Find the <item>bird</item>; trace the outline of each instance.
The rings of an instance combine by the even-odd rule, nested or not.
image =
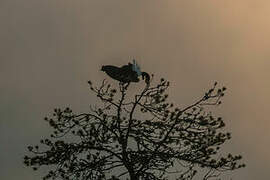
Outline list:
[[[139,82],[139,80],[136,72],[132,70],[132,65],[130,63],[127,65],[125,65],[121,67],[120,68],[115,66],[109,65],[102,66],[101,71],[103,71],[112,78],[123,83],[138,82]]]
[[[136,62],[134,58],[133,63],[134,64],[128,63],[128,64],[121,67],[119,67],[111,65],[106,65],[102,66],[101,71],[103,71],[109,76],[114,79],[123,83],[138,82],[140,81],[139,76],[142,76],[142,78],[148,85],[150,82],[150,78],[149,74],[145,72],[141,72],[139,65]]]

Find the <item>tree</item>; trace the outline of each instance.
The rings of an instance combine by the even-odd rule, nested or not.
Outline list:
[[[50,138],[40,140],[42,147],[37,146],[27,146],[32,155],[24,156],[24,163],[36,170],[42,166],[50,166],[52,169],[43,179],[61,179],[92,180],[106,179],[155,180],[166,179],[172,174],[180,180],[194,179],[197,175],[204,180],[218,176],[221,172],[234,170],[246,166],[238,163],[242,156],[229,154],[221,157],[220,146],[230,139],[231,135],[223,130],[225,124],[221,117],[215,117],[208,108],[220,105],[226,89],[225,87],[218,88],[216,82],[201,98],[191,105],[176,109],[173,104],[168,102],[166,91],[170,85],[168,81],[162,79],[155,85],[148,85],[138,93],[134,95],[127,96],[130,84],[119,83],[117,90],[104,80],[98,88],[89,81],[90,89],[95,94],[102,104],[98,106],[91,106],[90,112],[76,114],[69,108],[62,109],[56,108],[51,118],[45,117],[45,119],[54,130]],[[196,172],[204,172],[203,176]]]

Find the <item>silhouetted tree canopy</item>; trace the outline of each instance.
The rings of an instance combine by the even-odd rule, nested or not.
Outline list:
[[[218,106],[225,92],[225,87],[218,88],[216,83],[200,98],[192,104],[182,107],[176,107],[168,101],[166,91],[170,85],[168,81],[162,79],[153,86],[152,82],[133,96],[129,89],[137,84],[124,84],[120,82],[116,89],[104,80],[99,86],[94,85],[89,81],[90,89],[101,103],[97,105],[95,101],[88,112],[78,114],[67,108],[62,109],[56,108],[52,116],[44,118],[53,129],[51,137],[40,141],[41,145],[27,146],[32,155],[24,156],[24,163],[36,170],[43,166],[48,166],[52,169],[43,179],[90,180],[112,179],[148,180],[155,180],[168,179],[172,174],[175,179],[184,180],[193,179],[197,176],[204,180],[219,176],[223,172],[237,169],[246,166],[238,163],[242,156],[229,154],[222,157],[221,146],[231,138],[231,134],[223,131],[225,124],[221,117],[214,117],[209,108]]]

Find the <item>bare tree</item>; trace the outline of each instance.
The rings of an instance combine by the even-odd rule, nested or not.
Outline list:
[[[44,118],[54,130],[50,138],[41,140],[42,147],[36,146],[27,147],[32,154],[24,157],[24,163],[36,170],[42,166],[50,166],[52,170],[43,179],[68,179],[77,180],[108,179],[155,180],[168,179],[172,173],[175,179],[184,180],[193,179],[197,176],[203,180],[219,177],[220,173],[237,169],[246,166],[238,163],[242,156],[236,156],[229,154],[222,157],[220,150],[221,145],[231,138],[230,134],[222,130],[225,124],[221,117],[215,117],[208,109],[219,105],[226,89],[225,87],[218,88],[216,83],[197,101],[185,107],[175,108],[173,104],[168,102],[166,91],[170,85],[168,81],[162,79],[155,85],[148,85],[135,95],[128,95],[130,84],[119,83],[119,87],[115,89],[109,84],[104,81],[97,87],[89,81],[90,89],[100,101],[100,106],[94,105],[87,113],[76,114],[69,108],[62,109],[56,108],[51,118]],[[205,172],[202,176],[196,172]]]

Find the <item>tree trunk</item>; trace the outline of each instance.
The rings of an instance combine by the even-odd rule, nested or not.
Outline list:
[[[129,170],[130,180],[139,180],[137,176],[136,176],[134,172],[130,172]]]

